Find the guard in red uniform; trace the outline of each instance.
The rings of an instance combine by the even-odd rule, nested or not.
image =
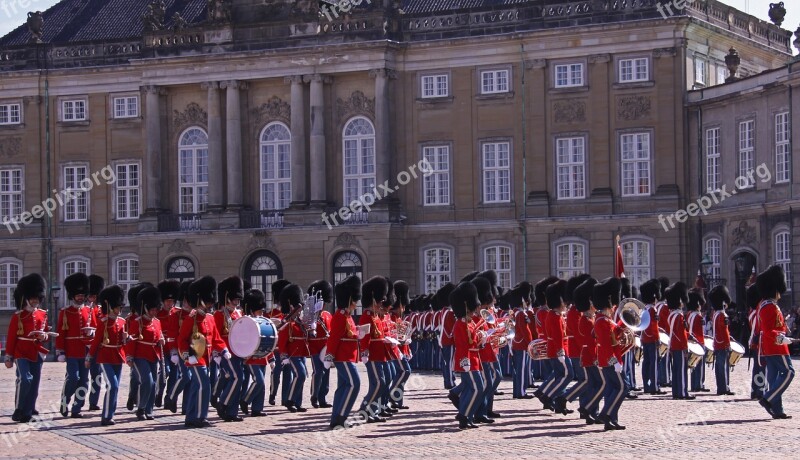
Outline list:
[[[478,352],[481,363],[482,378],[484,385],[484,390],[481,403],[472,420],[477,423],[495,423],[489,414],[494,402],[494,394],[503,376],[496,371],[497,356],[494,349],[488,344],[482,344]],[[495,299],[492,293],[490,280],[479,275],[471,281],[476,287],[481,305],[469,318],[475,325],[475,329],[482,332],[488,337],[489,331],[497,325],[494,310],[492,306]],[[482,318],[481,311],[487,310],[491,317],[495,317],[495,322],[490,324]],[[463,388],[462,393],[466,390],[466,384]]]
[[[687,326],[690,336],[698,343],[704,346],[704,323],[702,311],[706,303],[703,294],[703,290],[698,288],[689,289],[688,297],[689,301],[686,307],[688,313],[687,320]],[[695,392],[706,392],[711,391],[704,387],[705,377],[705,366],[702,361],[691,370],[691,380],[690,391]],[[707,351],[708,354],[713,351]]]
[[[559,280],[557,277],[551,276],[542,280],[536,284],[534,290],[535,294],[534,301],[536,324],[536,339],[548,340],[547,319],[550,315],[550,310],[547,305],[546,292],[547,287]],[[542,390],[546,382],[552,381],[552,368],[550,360],[537,360],[532,363],[534,380],[542,380],[542,385],[533,394],[544,404],[544,395]],[[544,405],[549,406],[549,404]]]
[[[535,317],[531,318],[527,313],[527,307],[525,299],[529,297],[532,287],[527,281],[523,281],[513,288],[506,296],[515,324],[514,337],[511,344],[513,369],[513,399],[530,399],[534,397],[526,393],[530,383],[529,357],[526,349],[533,339],[531,324],[535,327]]]
[[[762,366],[761,361],[758,357],[758,351],[760,347],[760,325],[758,321],[758,310],[761,299],[756,283],[754,283],[746,288],[746,302],[749,309],[748,321],[750,326],[751,334],[748,342],[751,354],[757,358],[751,361],[753,365],[751,376],[751,392],[750,396],[751,400],[758,400],[762,398],[765,390],[765,368]]]
[[[288,280],[280,279],[271,284],[272,309],[268,309],[269,313],[266,316],[275,322],[276,327],[280,328],[283,324],[284,313],[282,312],[279,300],[282,289],[291,284]],[[276,359],[270,362],[271,369],[269,403],[271,405],[275,405],[275,399],[280,386],[281,378],[283,367],[280,359]],[[276,349],[273,355],[279,358],[280,350]]]
[[[260,358],[250,357],[246,359],[245,364],[249,370],[252,380],[240,404],[243,413],[253,417],[258,417],[265,416],[264,407],[266,390],[265,379],[266,368],[270,358],[274,359],[271,354]],[[265,296],[259,289],[252,289],[245,292],[243,301],[242,302],[245,314],[252,317],[263,317],[263,313],[266,306]]]
[[[567,389],[563,397],[566,402],[571,402],[577,399],[586,389],[588,385],[587,375],[584,369],[581,365],[581,356],[582,348],[578,334],[578,328],[580,320],[583,315],[578,311],[574,301],[574,290],[585,281],[591,277],[587,273],[570,278],[567,282],[564,294],[564,302],[568,307],[566,315],[567,356],[567,360],[572,371],[575,383],[571,387]]]
[[[483,402],[482,396],[485,390],[479,351],[486,337],[485,333],[478,331],[478,325],[469,319],[476,312],[480,305],[476,286],[470,282],[461,282],[452,292],[449,299],[457,320],[454,330],[454,363],[455,371],[459,373],[464,388],[460,398],[457,419],[459,423],[459,429],[478,428],[472,421]]]
[[[129,324],[129,340],[125,347],[126,361],[136,375],[139,382],[138,405],[136,413],[138,420],[153,420],[153,409],[156,395],[157,363],[163,359],[164,338],[160,321],[156,317],[158,312],[162,307],[161,297],[158,288],[148,285],[137,294],[138,310],[134,312],[140,316]]]
[[[409,407],[404,405],[404,400],[405,384],[411,376],[411,369],[409,361],[411,357],[411,353],[409,345],[411,341],[410,336],[400,336],[396,338],[399,342],[398,348],[399,356],[393,363],[395,367],[396,377],[389,391],[392,409],[408,409]],[[400,280],[394,282],[393,287],[395,298],[388,320],[399,326],[404,323],[404,315],[405,309],[410,301],[408,293],[410,288],[405,281]],[[447,305],[444,311],[449,313],[453,318],[452,310],[449,306],[449,298]]]
[[[717,390],[717,395],[734,395],[735,393],[731,391],[729,383],[730,379],[730,373],[729,358],[731,347],[731,341],[729,329],[729,319],[725,310],[731,302],[731,298],[727,287],[720,285],[713,288],[709,294],[709,300],[714,311],[712,319],[712,334],[714,343],[715,367],[715,371]],[[701,363],[696,367],[704,367]]]
[[[330,335],[326,345],[326,354],[324,362],[325,367],[337,366],[337,388],[334,395],[330,426],[331,429],[344,426],[360,391],[360,380],[355,364],[359,358],[358,343],[358,332],[352,318],[352,314],[361,298],[361,280],[355,276],[350,276],[335,286],[334,291],[337,310],[331,321]]]
[[[178,296],[180,305],[173,307],[166,324],[167,335],[167,341],[166,346],[170,353],[170,361],[176,374],[174,385],[169,386],[168,397],[165,398],[164,407],[173,413],[177,413],[177,397],[183,393],[182,414],[185,415],[186,399],[185,387],[189,384],[190,374],[186,366],[184,361],[180,359],[180,354],[178,348],[178,338],[183,321],[191,315],[192,308],[188,299],[189,286],[191,285],[192,281],[183,281],[180,285]]]
[[[142,282],[128,289],[127,295],[130,314],[125,318],[126,324],[126,330],[130,332],[133,323],[139,320],[141,308],[141,304],[138,295],[140,291],[147,287],[152,287],[152,284],[148,282]],[[136,372],[130,372],[128,395],[126,406],[127,410],[132,410],[138,403],[139,387],[140,383]]]
[[[317,313],[315,333],[309,337],[309,348],[312,366],[311,403],[314,408],[329,408],[333,406],[326,401],[329,390],[330,370],[323,365],[324,356],[320,356],[327,342],[331,325],[332,316],[328,309],[333,299],[333,288],[327,280],[317,280],[308,287],[307,293],[311,296],[317,296]]]
[[[388,284],[385,278],[376,275],[364,283],[361,288],[362,296],[362,306],[365,310],[360,318],[359,325],[369,325],[369,332],[360,340],[361,360],[367,368],[369,383],[369,388],[361,406],[361,410],[367,413],[367,423],[382,422],[386,420],[382,416],[380,397],[387,391],[388,385],[386,368],[387,362],[386,349],[384,343],[386,339],[383,321],[379,311],[379,305],[384,299],[388,291]]]
[[[294,318],[280,328],[278,336],[278,348],[283,369],[282,396],[282,404],[291,412],[307,412],[306,408],[302,407],[302,394],[305,381],[307,377],[306,358],[310,356],[308,344],[308,332],[299,317],[299,310],[303,308],[303,301],[302,290],[299,285],[291,284],[281,290],[279,302],[284,313]]]
[[[656,395],[667,394],[659,388],[659,347],[660,341],[659,320],[657,308],[657,303],[661,296],[660,282],[656,279],[651,279],[641,284],[640,289],[640,300],[646,304],[646,310],[649,314],[651,320],[648,327],[641,334],[641,341],[643,350],[642,363],[642,379],[645,394]]]
[[[455,325],[456,319],[448,298],[447,305],[442,311],[442,328],[440,336],[442,355],[442,373],[444,381],[444,389],[449,390],[455,387],[455,374],[453,366],[453,329]]]
[[[226,422],[238,422],[243,420],[238,413],[243,390],[244,377],[243,373],[244,359],[229,353],[228,357],[223,357],[219,363],[220,375],[217,382],[219,391],[217,406],[218,415]],[[221,308],[214,313],[215,325],[225,343],[226,348],[230,349],[229,334],[234,322],[242,316],[239,305],[244,295],[243,280],[237,276],[232,276],[221,281],[218,286],[219,301]]]
[[[100,311],[97,331],[85,359],[87,367],[96,364],[100,367],[105,383],[105,394],[102,411],[101,426],[115,425],[114,416],[116,412],[117,402],[123,364],[127,361],[124,347],[127,336],[125,319],[118,317],[125,301],[125,295],[121,287],[113,285],[102,290],[96,298]]]
[[[105,282],[102,277],[93,274],[89,276],[89,292],[86,298],[86,303],[90,311],[91,327],[97,329],[102,313],[96,302],[97,297],[104,287]],[[89,369],[90,386],[89,405],[89,411],[100,410],[99,403],[100,392],[101,366],[96,363],[92,363]]]
[[[622,351],[617,338],[617,324],[613,321],[612,303],[611,299],[619,289],[619,278],[609,278],[594,286],[592,292],[592,303],[598,312],[594,324],[594,333],[597,343],[597,365],[601,370],[605,386],[603,397],[604,401],[603,407],[596,419],[603,422],[605,430],[624,430],[625,426],[618,424],[618,412],[628,390],[621,374],[623,369],[622,356]]]
[[[585,388],[579,396],[579,413],[581,418],[586,420],[587,425],[600,423],[598,409],[605,390],[605,379],[597,364],[597,343],[594,332],[596,310],[591,301],[592,293],[597,281],[592,278],[588,278],[573,290],[573,302],[580,315],[576,331],[576,344],[580,349],[580,365],[586,375],[586,381]]]
[[[61,414],[66,417],[68,413],[68,407],[74,395],[71,411],[71,418],[78,418],[82,417],[80,412],[83,407],[89,390],[88,383],[88,370],[84,365],[87,347],[91,340],[94,330],[91,325],[91,312],[84,302],[89,289],[89,279],[84,273],[76,273],[63,280],[68,300],[70,304],[60,311],[56,327],[57,336],[56,341],[56,355],[59,362],[67,362],[67,371],[61,399]]]
[[[786,291],[785,273],[780,265],[774,265],[758,275],[756,284],[763,300],[759,304],[758,317],[760,328],[760,339],[759,358],[763,358],[766,362],[766,373],[768,380],[768,388],[759,402],[775,420],[792,418],[783,411],[782,396],[793,379],[795,374],[789,354],[788,346],[793,340],[787,337],[788,330],[777,302]]]
[[[688,287],[682,282],[676,282],[667,289],[665,296],[670,313],[668,319],[668,333],[670,337],[670,354],[672,362],[672,389],[673,399],[696,399],[688,394],[687,375],[688,333],[686,329],[686,322],[682,309],[688,302]]]
[[[573,372],[571,366],[566,359],[568,349],[566,333],[566,327],[564,315],[566,307],[563,300],[567,282],[563,279],[549,285],[546,290],[547,305],[550,310],[546,320],[547,341],[547,354],[552,370],[551,378],[542,385],[543,405],[565,415],[573,411],[566,409],[566,402],[564,398],[566,388],[573,377]]]
[[[655,307],[658,319],[658,327],[666,333],[669,334],[669,324],[668,326],[669,311],[666,300],[666,290],[669,285],[669,280],[665,277],[659,277],[658,279],[660,286],[660,296],[661,301],[657,303]],[[671,353],[666,353],[663,357],[659,357],[657,374],[659,387],[672,386],[671,365]]]
[[[157,316],[161,324],[165,342],[163,348],[165,352],[170,351],[173,347],[175,342],[176,336],[170,336],[170,315],[179,309],[177,306],[180,290],[180,282],[173,280],[165,280],[158,284],[158,287],[162,301],[162,308],[158,311]],[[162,407],[162,402],[169,403],[169,395],[176,383],[178,372],[178,366],[173,363],[171,355],[169,360],[165,354],[164,360],[159,361],[157,385],[157,390],[155,402],[155,407]],[[179,360],[176,353],[175,358],[175,363]],[[163,397],[166,393],[166,399]]]

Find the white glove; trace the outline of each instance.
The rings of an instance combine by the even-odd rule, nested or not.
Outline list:
[[[778,345],[788,345],[792,344],[793,340],[785,335],[786,334],[780,334],[777,336],[776,343]]]
[[[471,368],[472,367],[468,365],[466,366],[462,366],[464,372],[470,372]]]
[[[228,351],[227,349],[226,349],[222,351],[222,358],[227,359],[225,360],[229,360],[231,359],[231,355]]]
[[[59,354],[57,357],[57,361],[61,363],[62,363],[66,362],[66,358],[64,354]]]
[[[402,352],[397,353],[399,354],[398,360],[399,359],[401,360],[404,359],[405,356],[404,355]]]
[[[213,357],[214,362],[218,365],[220,365],[222,360],[223,359],[219,356],[214,356],[216,357]]]
[[[274,370],[275,366],[275,362],[274,361],[270,361],[272,362],[269,362],[270,368],[272,370]]]
[[[291,361],[290,360],[289,358],[286,358],[281,361],[281,364],[285,366],[289,365]]]
[[[329,361],[325,360],[327,361],[323,361],[323,365],[325,369],[330,369],[332,367],[333,363],[334,362]]]
[[[622,364],[618,363],[615,363],[614,366],[615,372],[620,373],[621,373],[623,368]]]
[[[190,356],[188,359],[189,364],[192,365],[198,364],[198,361],[196,357],[194,356]]]
[[[411,344],[412,340],[411,338],[407,338],[403,343],[407,345]]]
[[[361,357],[361,361],[363,364],[367,364],[365,363],[369,362],[369,357],[365,355],[364,355],[362,356]]]
[[[563,364],[565,363],[565,357],[563,356],[558,356],[558,358],[557,358],[560,363]]]
[[[177,353],[172,353],[174,354],[171,354],[170,360],[172,364],[177,365],[179,364],[179,357]]]

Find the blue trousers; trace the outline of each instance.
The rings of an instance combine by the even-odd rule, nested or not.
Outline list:
[[[766,362],[766,370],[768,382],[768,390],[764,393],[764,397],[771,405],[774,413],[779,414],[783,414],[782,395],[786,390],[793,379],[795,374],[792,364],[791,359],[788,355],[777,355],[775,356],[765,356]]]
[[[623,377],[625,381],[627,389],[632,389],[636,387],[635,368],[635,362],[633,348],[623,355]]]
[[[658,373],[658,360],[658,343],[643,343],[642,370],[642,376],[644,391],[647,393],[652,393],[658,391],[659,380]]]
[[[302,407],[302,395],[303,389],[307,376],[306,361],[305,357],[289,357],[289,363],[283,366],[282,400],[282,404],[292,403],[297,407]]]
[[[252,412],[263,412],[265,400],[265,394],[266,390],[265,381],[266,366],[262,365],[251,365],[246,366],[248,367],[252,380],[244,397],[244,401],[249,405]]]
[[[766,390],[766,379],[765,374],[766,368],[762,365],[757,352],[752,360],[753,368],[752,366],[751,389],[751,394],[754,394],[762,398]]]
[[[440,370],[442,367],[441,348],[437,341],[431,341],[432,351],[432,370]]]
[[[580,362],[580,358],[569,358],[571,363],[575,382],[575,384],[566,391],[564,397],[569,403],[580,397],[587,389],[589,384],[586,372],[586,368],[582,367]]]
[[[584,409],[592,415],[597,416],[600,402],[603,398],[605,392],[606,386],[604,374],[598,366],[590,366],[583,368],[587,376],[587,385],[586,389],[580,396],[579,403],[580,407]]]
[[[389,365],[394,367],[394,373],[395,377],[391,384],[389,393],[391,401],[402,407],[404,399],[405,384],[411,376],[411,368],[407,358],[403,357],[402,359],[390,361]]]
[[[220,396],[220,404],[225,405],[225,413],[230,417],[234,417],[238,416],[240,399],[243,391],[243,383],[244,379],[243,372],[243,366],[244,360],[236,355],[231,355],[229,359],[222,359],[221,366],[230,377],[225,380],[226,385]]]
[[[145,414],[152,415],[156,395],[157,361],[150,361],[140,358],[134,358],[132,371],[137,374],[137,378],[140,383],[138,394],[138,409]]]
[[[281,376],[283,372],[283,366],[282,361],[278,356],[275,362],[275,366],[272,370],[270,388],[270,398],[274,399],[276,396],[280,387],[281,380]]]
[[[531,360],[529,355],[528,358],[530,362],[531,382],[532,383],[536,381],[543,381],[545,373],[543,367],[545,360]]]
[[[211,388],[211,397],[213,401],[218,401],[222,396],[222,394],[227,385],[228,381],[231,376],[227,374],[229,372],[224,364],[222,359],[218,365],[213,358],[209,365],[209,376]]]
[[[89,401],[90,407],[98,406],[100,394],[100,390],[101,371],[101,365],[96,362],[97,361],[93,361],[89,368],[90,384],[90,390]]]
[[[564,363],[561,363],[558,358],[552,358],[549,360],[552,368],[552,377],[545,385],[544,389],[542,391],[548,398],[553,399],[564,396],[567,386],[573,378],[573,372],[571,364],[565,357]]]
[[[481,405],[476,413],[477,416],[487,416],[489,412],[493,411],[493,408],[495,393],[502,379],[499,363],[495,361],[496,362],[490,362],[482,363],[482,374],[484,382],[483,405]]]
[[[543,360],[537,360],[540,364],[541,376],[542,384],[547,381],[551,379],[552,377],[553,370],[551,362],[548,358]]]
[[[88,371],[85,367],[83,358],[66,358],[66,376],[62,394],[62,406],[67,407],[75,395],[71,410],[72,414],[76,414],[80,412],[83,407],[89,391],[88,382]]]
[[[168,357],[165,357],[164,361],[159,361],[158,364],[157,385],[156,402],[159,402],[159,408],[165,392],[169,395],[170,382],[172,374],[174,373],[174,366]]]
[[[658,360],[658,372],[657,370],[658,384],[660,386],[667,386],[670,382],[670,377],[669,371],[670,367],[668,363],[671,358],[672,351],[666,353],[664,357],[660,357]]]
[[[672,391],[673,397],[684,397],[688,396],[687,377],[687,351],[670,351],[670,355],[672,360]]]
[[[140,383],[137,376],[137,373],[132,371],[129,376],[129,399],[133,399],[137,405],[138,403],[138,399],[139,389]]]
[[[19,411],[19,415],[26,418],[31,417],[38,397],[40,379],[41,375],[42,361],[41,357],[37,356],[37,361],[30,361],[26,359],[15,359],[17,381],[15,410]]]
[[[167,378],[167,385],[166,389],[165,398],[169,400],[172,396],[174,388],[178,385],[181,373],[181,363],[180,359],[178,365],[172,364],[172,363],[167,356],[167,367],[168,371]]]
[[[321,403],[327,403],[326,398],[329,392],[330,373],[330,369],[326,369],[322,361],[317,353],[311,355],[312,371],[311,400]]]
[[[618,422],[618,412],[623,400],[628,391],[625,385],[622,375],[616,372],[613,365],[602,368],[602,372],[605,382],[605,388],[603,397],[604,401],[603,407],[600,414],[607,417],[614,422]]]
[[[513,356],[513,397],[520,397],[525,396],[530,377],[530,374],[526,366],[526,357],[528,357],[527,351],[523,350],[513,350],[512,354]]]
[[[388,407],[390,399],[390,392],[394,382],[397,376],[396,369],[392,362],[395,360],[390,360],[385,363],[384,368],[385,377],[386,381],[386,385],[384,391],[381,396],[381,407],[385,408]]]
[[[337,373],[337,388],[334,393],[331,423],[339,423],[338,418],[346,419],[352,410],[360,390],[360,379],[354,362],[335,362]]]
[[[366,396],[362,402],[361,409],[366,410],[372,409],[372,412],[380,411],[378,407],[381,403],[381,396],[385,393],[388,386],[386,367],[386,362],[374,361],[368,361],[366,364],[369,386]]]
[[[730,382],[730,374],[729,357],[730,351],[726,349],[726,350],[714,350],[715,362],[715,376],[716,380],[717,394],[720,395],[730,391],[729,380]]]
[[[188,366],[189,373],[191,374],[190,382],[186,390],[186,422],[198,422],[207,420],[210,399],[210,382],[208,370],[205,366]]]
[[[690,385],[691,391],[698,391],[704,387],[705,379],[705,357],[690,371],[691,380]]]
[[[105,394],[102,412],[102,418],[106,420],[114,419],[113,418],[116,412],[121,375],[123,364],[100,364],[101,370],[105,383]]]
[[[183,360],[180,360],[178,365],[173,367],[176,371],[176,381],[172,388],[168,393],[169,399],[173,402],[177,403],[177,399],[179,395],[183,394],[182,403],[182,408],[185,410],[187,406],[186,399],[187,401],[187,393],[185,390],[190,383],[191,379],[191,373]]]
[[[452,345],[442,347],[442,357],[443,361],[442,368],[442,373],[444,381],[444,388],[449,390],[455,386],[455,374],[453,370],[453,365],[452,365],[454,349]]]
[[[459,408],[459,414],[466,417],[467,421],[472,422],[477,413],[483,408],[480,407],[484,404],[483,395],[485,391],[485,383],[481,371],[475,370],[468,372],[461,372],[461,380],[464,384],[463,390],[461,396]]]

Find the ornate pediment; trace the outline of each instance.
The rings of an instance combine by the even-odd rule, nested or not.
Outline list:
[[[247,248],[249,252],[252,251],[265,249],[276,253],[277,246],[271,236],[271,232],[260,230],[253,232],[253,236],[249,243]]]
[[[357,247],[359,246],[357,238],[348,232],[343,232],[345,233],[340,234],[334,242],[334,247]]]
[[[624,96],[617,99],[617,118],[623,120],[638,120],[648,118],[650,118],[651,110],[651,99],[647,96],[636,95],[632,96]]]
[[[338,98],[336,103],[337,111],[337,119],[341,121],[356,115],[366,115],[372,118],[375,114],[375,99],[367,97],[363,92],[357,90],[352,93],[350,97],[346,99]]]
[[[174,239],[167,248],[167,252],[170,254],[187,253],[191,253],[191,249],[189,245],[185,240],[181,239]]]
[[[260,126],[269,121],[278,120],[289,123],[291,118],[291,105],[276,96],[274,96],[259,107],[253,109],[253,114],[256,126]]]
[[[750,225],[749,225],[747,221],[741,221],[738,226],[732,230],[732,240],[734,245],[751,244],[755,243],[756,239],[756,228]]]
[[[200,125],[207,126],[208,122],[208,114],[201,106],[193,102],[186,106],[185,110],[181,112],[174,110],[173,121],[173,126],[176,130],[180,128],[198,124]]]

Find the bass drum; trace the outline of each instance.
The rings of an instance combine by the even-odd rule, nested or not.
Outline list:
[[[277,329],[275,325],[269,318],[261,317],[257,317],[243,316],[235,321],[231,327],[229,335],[229,342],[232,353],[241,358],[262,358],[273,352],[277,345]]]
[[[731,369],[733,369],[745,353],[745,349],[743,345],[732,339],[730,341],[730,347],[731,347],[729,356],[728,363]]]

